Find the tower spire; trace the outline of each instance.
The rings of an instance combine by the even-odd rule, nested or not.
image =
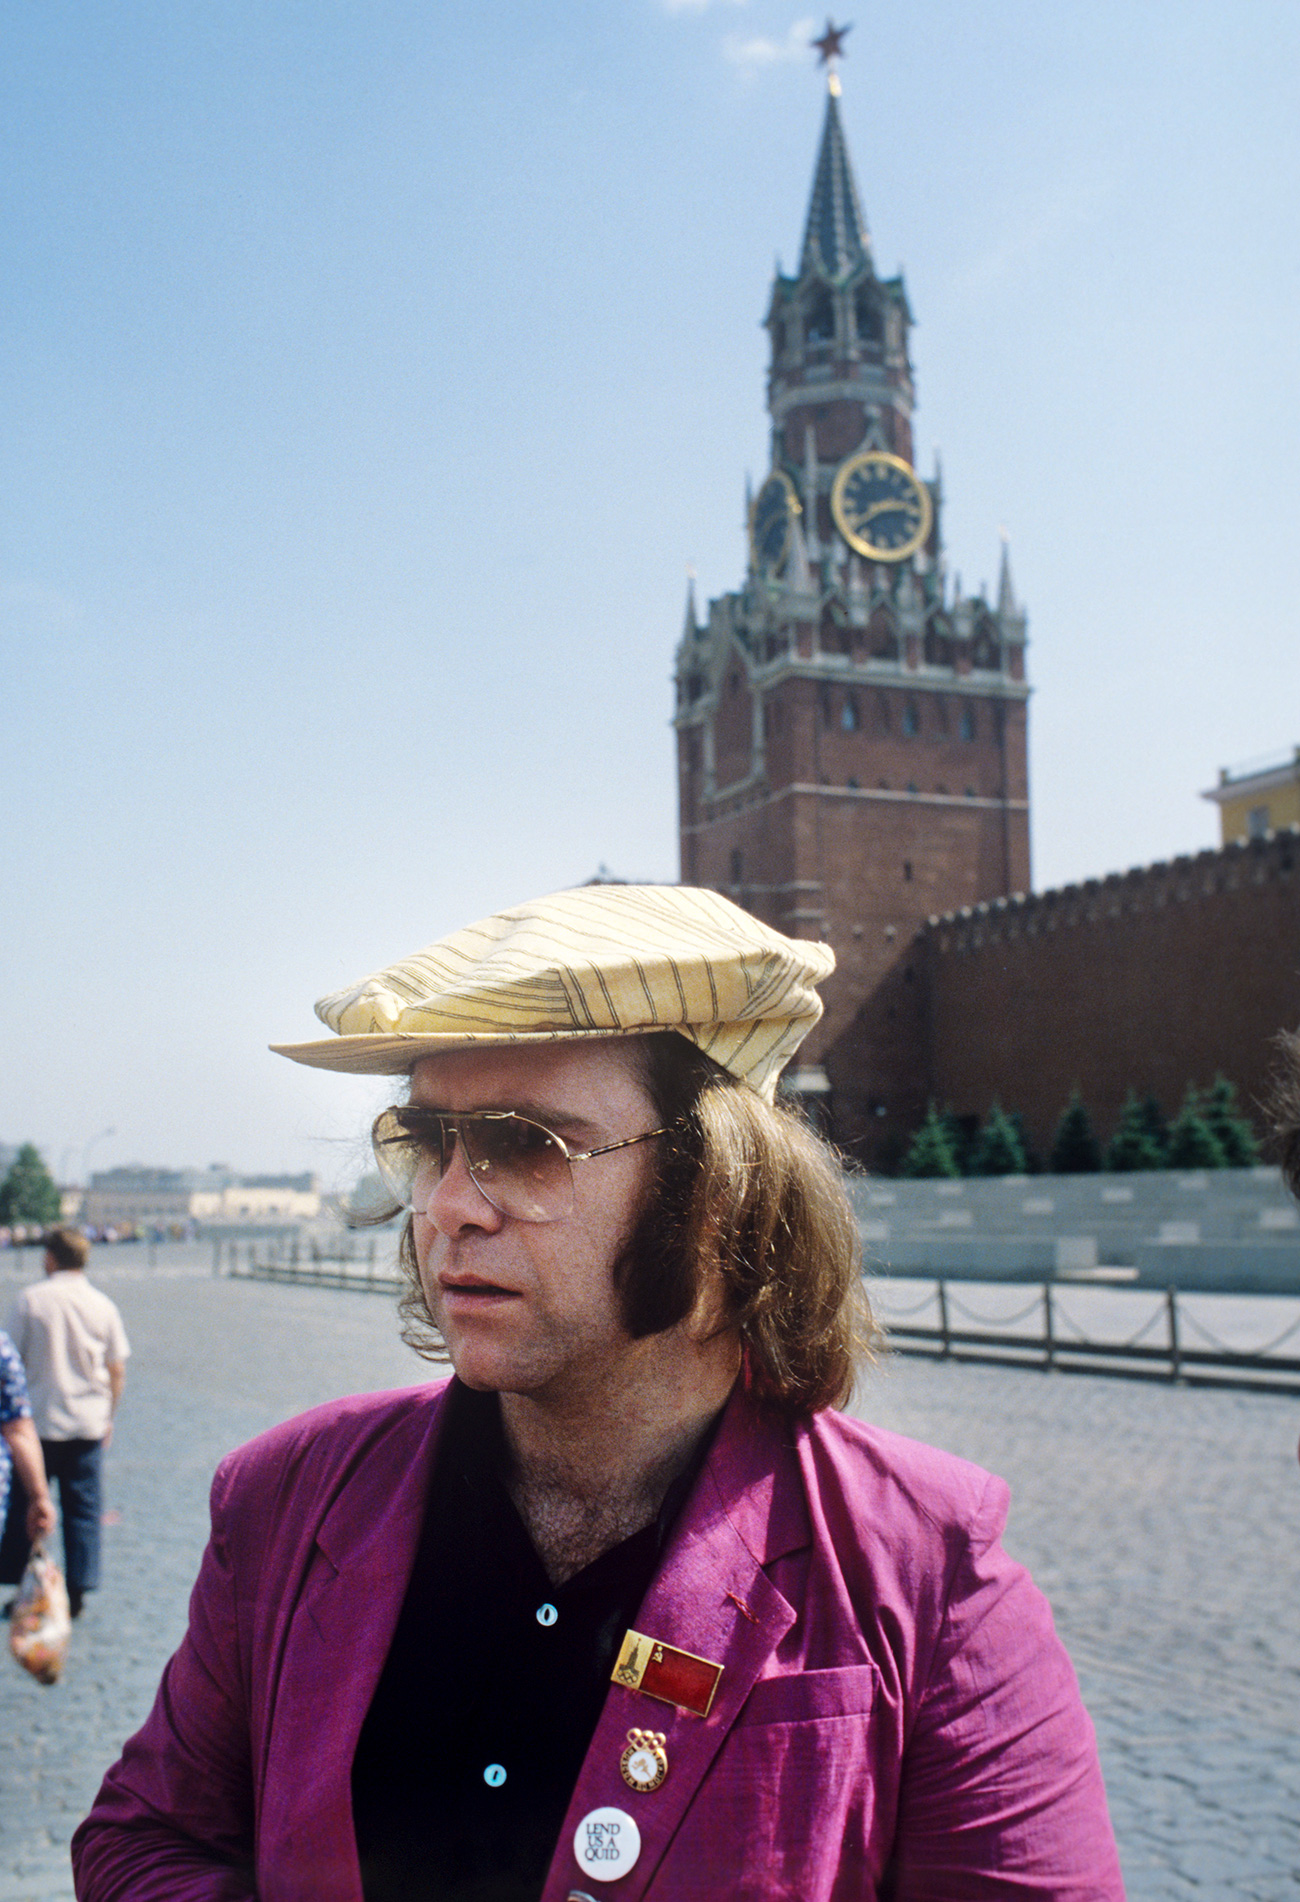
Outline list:
[[[870,261],[870,241],[848,154],[838,106],[841,89],[835,66],[848,27],[836,28],[828,18],[824,37],[812,43],[829,69],[827,108],[802,250],[800,275],[815,270],[830,283],[844,282]]]

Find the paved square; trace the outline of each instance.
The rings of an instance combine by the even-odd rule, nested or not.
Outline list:
[[[857,1410],[882,1424],[947,1447],[1005,1475],[1014,1489],[1008,1543],[1047,1591],[1097,1726],[1130,1897],[1139,1902],[1225,1898],[1300,1902],[1300,1496],[1300,1405],[1291,1399],[899,1358],[864,1381]],[[426,1373],[398,1341],[390,1297],[211,1279],[203,1251],[166,1251],[152,1270],[142,1250],[119,1250],[91,1268],[122,1309],[134,1349],[126,1400],[108,1468],[105,1585],[77,1626],[64,1681],[46,1690],[0,1658],[0,1902],[71,1902],[66,1842],[125,1736],[144,1718],[162,1665],[183,1629],[187,1597],[206,1533],[206,1490],[216,1460],[232,1446],[295,1411],[343,1392],[412,1384]],[[13,1263],[0,1260],[0,1310],[19,1281]]]

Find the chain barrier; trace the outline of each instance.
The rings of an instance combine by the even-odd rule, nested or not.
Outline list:
[[[1300,1318],[1290,1324],[1283,1332],[1261,1347],[1245,1350],[1235,1349],[1228,1343],[1218,1338],[1192,1314],[1182,1309],[1180,1318],[1197,1333],[1209,1347],[1219,1352],[1239,1354],[1244,1353],[1253,1358],[1265,1359],[1300,1330]]]
[[[1300,1333],[1300,1316],[1260,1348],[1238,1349],[1221,1340],[1179,1301],[1177,1289],[1171,1286],[1139,1328],[1121,1340],[1098,1340],[1058,1305],[1059,1285],[1048,1282],[1037,1288],[1030,1303],[999,1320],[973,1310],[953,1294],[950,1282],[937,1278],[933,1294],[880,1316],[897,1352],[932,1355],[936,1347],[943,1358],[982,1359],[1098,1373],[1133,1373],[1180,1382],[1228,1384],[1273,1391],[1300,1391],[1300,1358],[1282,1358],[1275,1351]],[[933,1302],[938,1308],[938,1327],[905,1323]],[[1041,1316],[1041,1331],[1006,1333],[1036,1313]],[[974,1332],[952,1327],[953,1315],[981,1327],[1005,1331]],[[1183,1330],[1192,1330],[1206,1346],[1188,1347]],[[1148,1341],[1163,1321],[1165,1339]]]
[[[903,1307],[892,1307],[891,1312],[891,1318],[904,1318],[933,1306],[937,1299],[937,1291],[923,1295],[920,1301]],[[873,1286],[880,1287],[878,1280]]]
[[[1008,1327],[1014,1326],[1030,1315],[1042,1311],[1042,1295],[1040,1291],[1028,1305],[1011,1315],[1000,1319],[977,1314],[950,1294],[948,1298],[953,1310],[960,1313],[967,1319],[981,1325]]]

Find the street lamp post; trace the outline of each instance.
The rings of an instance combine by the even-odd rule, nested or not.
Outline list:
[[[116,1133],[115,1127],[108,1127],[90,1138],[83,1147],[82,1158],[82,1175],[86,1188],[90,1187],[89,1161],[92,1148],[103,1140],[113,1137]]]

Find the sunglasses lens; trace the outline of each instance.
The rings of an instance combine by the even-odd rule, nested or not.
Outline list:
[[[526,1222],[544,1222],[562,1219],[572,1208],[573,1188],[568,1156],[557,1138],[542,1126],[512,1113],[464,1117],[459,1125],[467,1161],[482,1192],[499,1211]]]
[[[445,1117],[413,1107],[401,1107],[383,1112],[373,1125],[372,1144],[380,1177],[398,1205],[423,1212],[449,1160],[457,1138],[463,1146],[465,1163],[484,1198],[501,1212],[528,1223],[562,1220],[573,1204],[573,1184],[567,1153],[558,1139],[540,1125],[513,1113],[487,1113]]]
[[[396,1111],[388,1110],[381,1114],[372,1128],[372,1143],[377,1169],[386,1188],[401,1208],[410,1207],[417,1173],[429,1159],[428,1149],[413,1133],[403,1127]],[[440,1142],[435,1152],[433,1180],[441,1173]]]

